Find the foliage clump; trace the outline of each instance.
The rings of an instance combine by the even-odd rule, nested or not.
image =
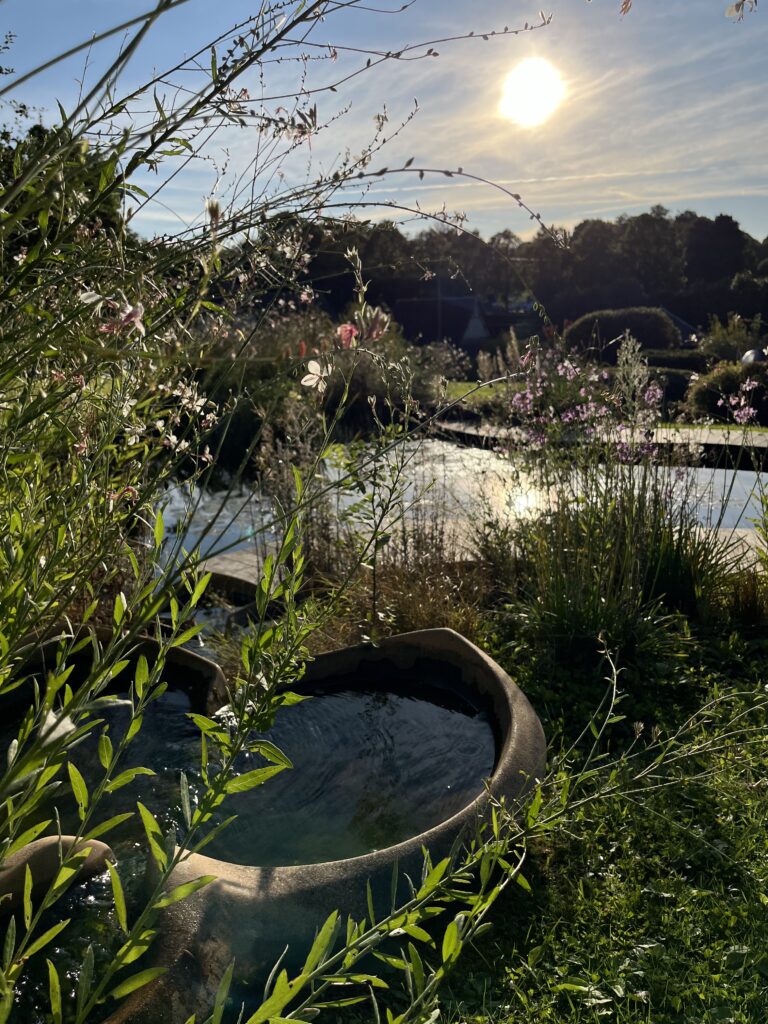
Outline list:
[[[617,341],[627,332],[637,339],[643,349],[680,349],[681,333],[664,310],[646,307],[635,307],[626,309],[602,310],[583,315],[565,330],[565,342],[584,352],[594,352],[606,361],[614,362]]]

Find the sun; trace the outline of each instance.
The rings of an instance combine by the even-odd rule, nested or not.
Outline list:
[[[502,116],[525,128],[533,128],[546,122],[562,103],[566,95],[566,87],[558,70],[548,61],[542,58],[536,57],[523,60],[511,71],[505,80],[498,110]]]

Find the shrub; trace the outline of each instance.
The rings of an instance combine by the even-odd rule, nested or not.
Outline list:
[[[619,310],[600,310],[585,315],[569,326],[565,333],[566,343],[583,351],[599,352],[601,358],[608,362],[615,362],[616,344],[612,344],[627,331],[636,338],[643,349],[679,349],[682,340],[680,332],[671,319],[663,310],[647,307],[635,307]]]
[[[764,426],[768,425],[768,364],[754,364],[746,366],[739,363],[719,363],[710,373],[700,377],[691,384],[686,401],[686,413],[693,418],[707,418],[722,422],[754,422]],[[740,408],[739,402],[749,393],[749,407],[756,413],[747,420],[742,420],[733,412]]]
[[[744,319],[737,314],[730,313],[724,325],[716,316],[711,317],[707,334],[701,339],[700,346],[702,352],[712,360],[738,361],[748,350],[762,347],[761,336],[763,332],[761,318],[758,316],[751,320]]]

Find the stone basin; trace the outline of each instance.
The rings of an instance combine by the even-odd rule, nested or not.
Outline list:
[[[366,912],[366,891],[369,880],[378,913],[389,901],[393,865],[397,863],[405,896],[404,873],[419,874],[425,847],[435,858],[448,853],[460,837],[471,835],[491,798],[504,800],[509,808],[519,805],[544,772],[546,747],[541,723],[522,692],[492,659],[451,629],[430,629],[388,638],[376,646],[353,647],[319,656],[308,667],[299,689],[310,687],[315,694],[337,690],[341,680],[362,681],[404,674],[410,678],[442,668],[449,685],[473,696],[488,709],[496,737],[496,756],[486,789],[445,820],[396,844],[358,856],[321,862],[267,866],[236,863],[226,857],[226,832],[219,857],[190,854],[174,871],[168,888],[210,874],[217,880],[186,900],[161,912],[160,932],[151,955],[152,964],[168,967],[168,974],[125,999],[108,1019],[108,1024],[163,1022],[183,1024],[194,1011],[204,1016],[209,1011],[221,977],[234,957],[241,980],[263,979],[276,959],[289,947],[284,966],[302,962],[315,931],[333,909],[362,919]],[[214,694],[206,702],[209,708],[219,699]]]

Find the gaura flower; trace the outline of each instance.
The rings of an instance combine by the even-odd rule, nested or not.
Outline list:
[[[337,329],[337,334],[341,342],[342,349],[348,349],[353,346],[355,339],[359,332],[357,327],[353,324],[348,322],[340,325]]]
[[[307,365],[308,373],[302,378],[301,383],[304,387],[315,388],[321,396],[327,388],[327,378],[330,368],[321,364],[316,360],[310,360]]]

